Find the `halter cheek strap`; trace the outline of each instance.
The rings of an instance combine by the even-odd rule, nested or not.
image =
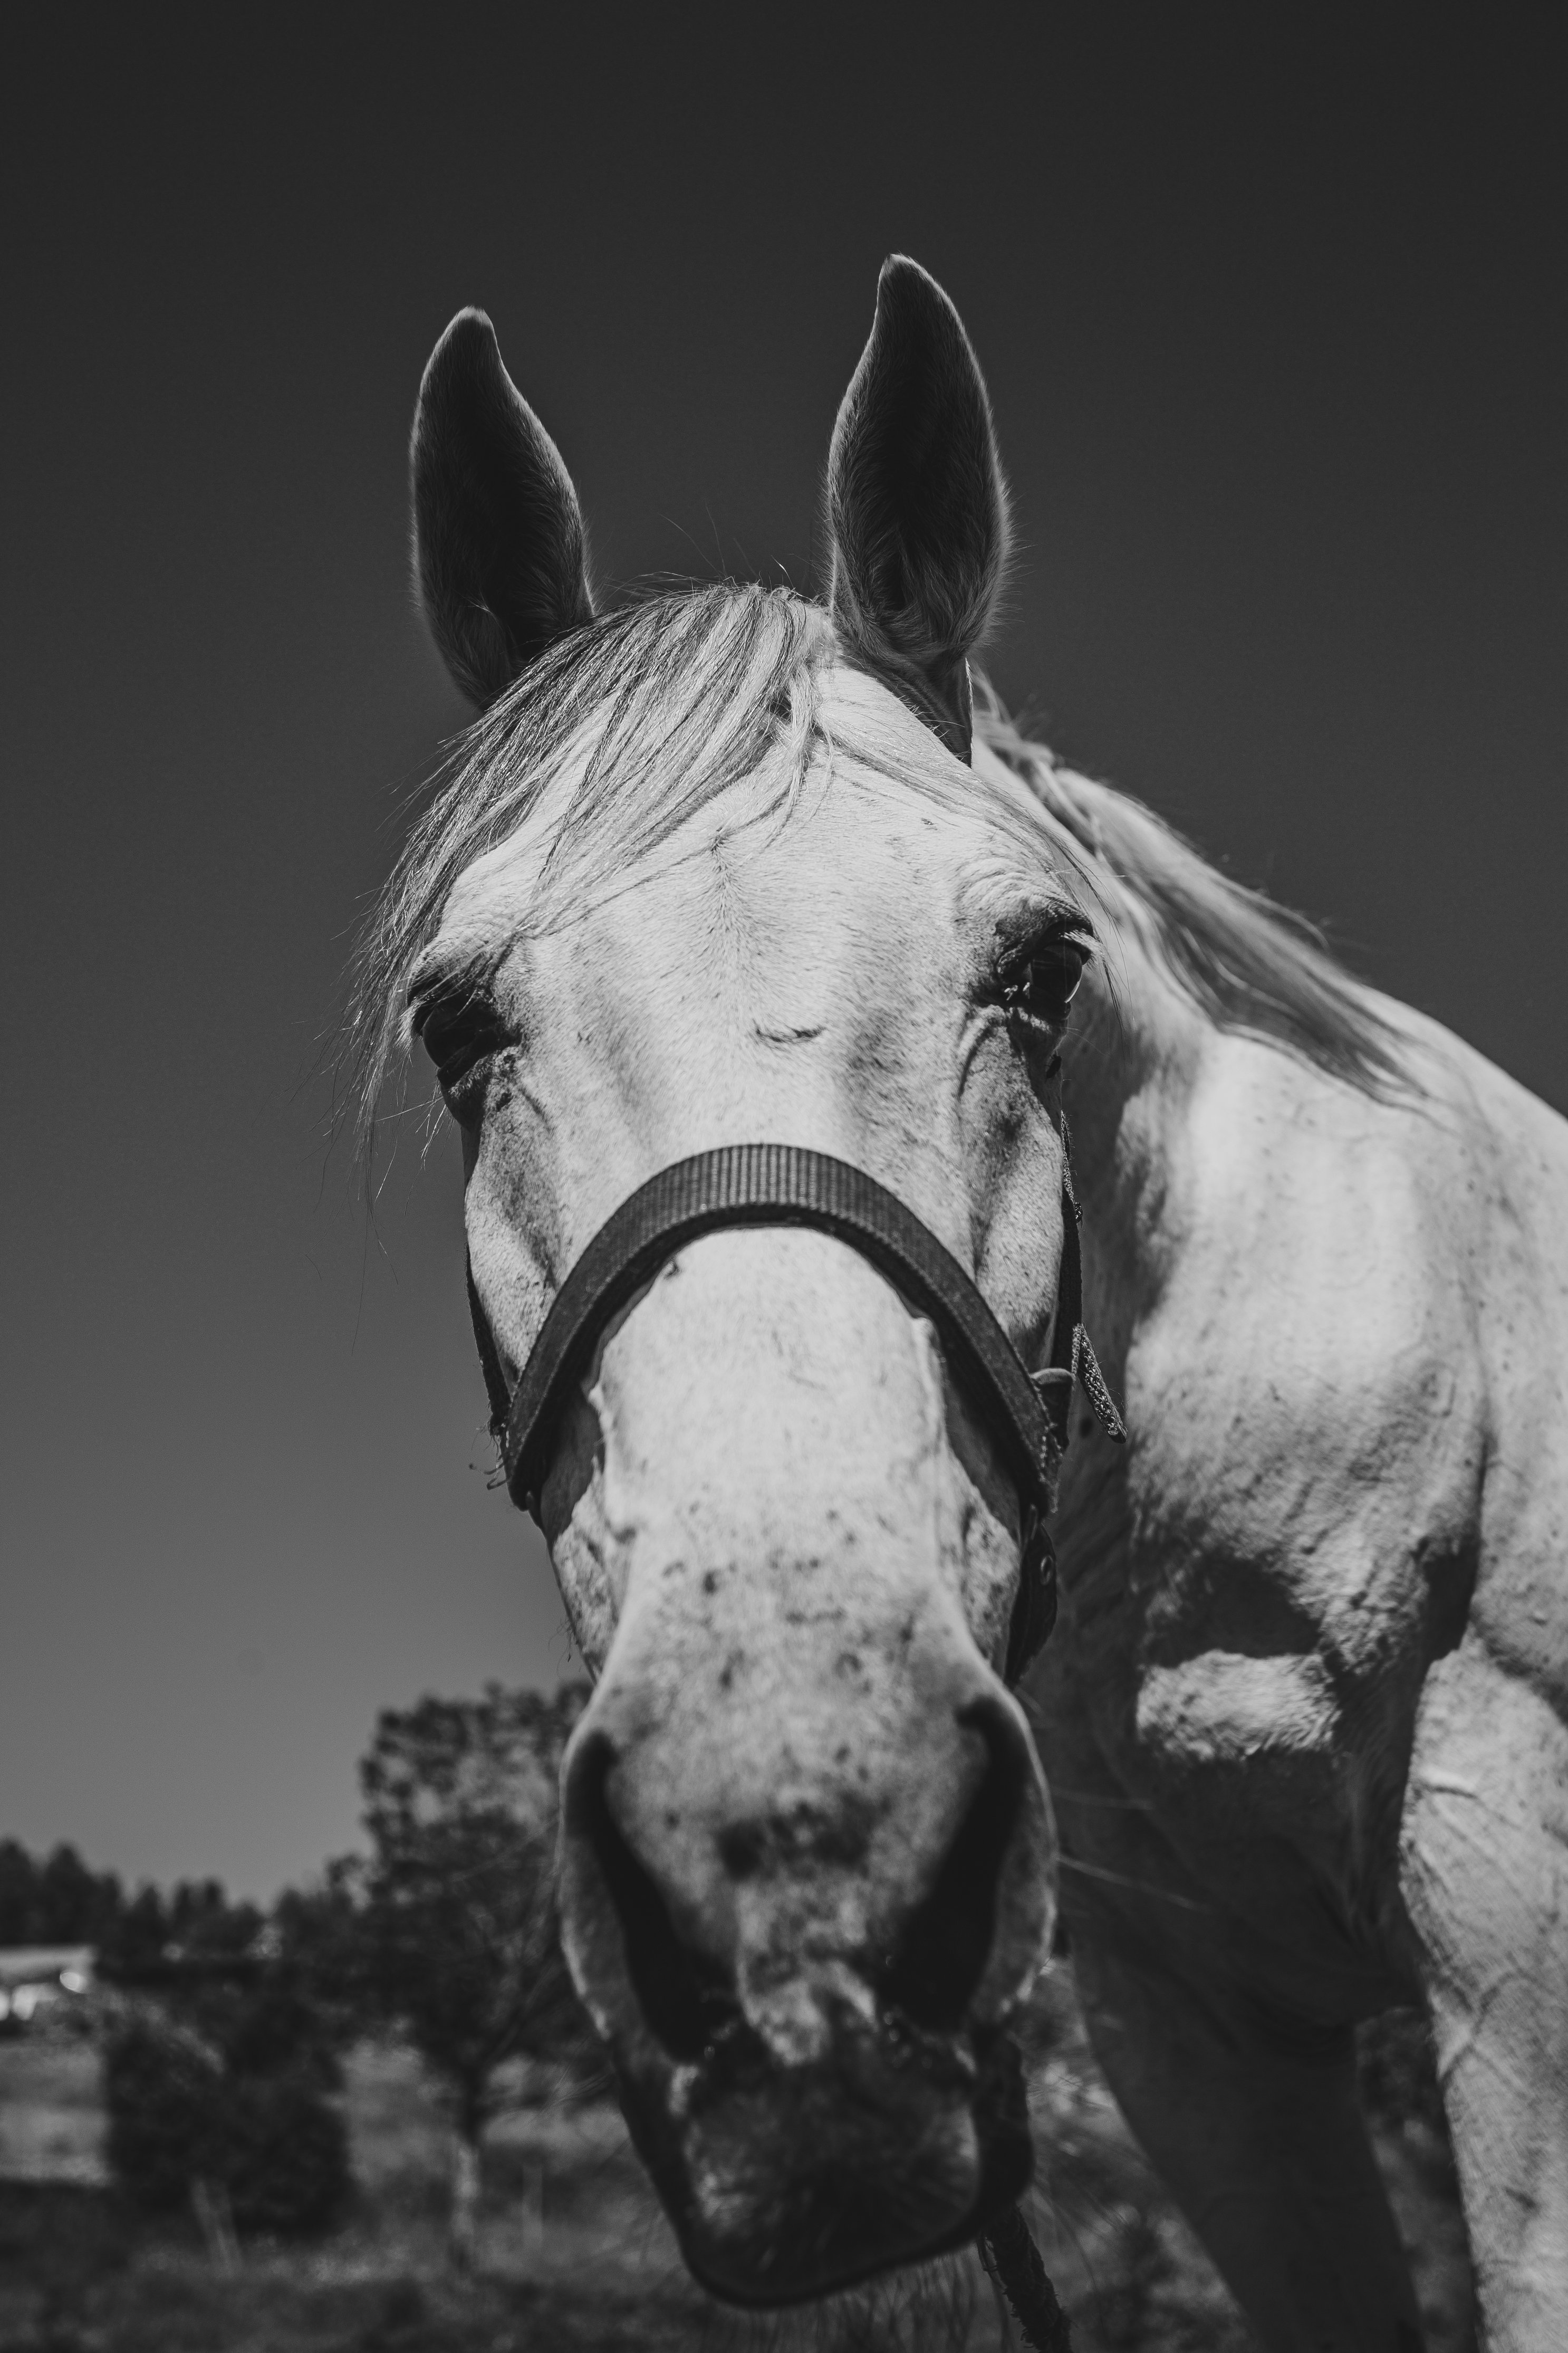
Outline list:
[[[1081,1385],[1100,1425],[1115,1443],[1126,1443],[1127,1431],[1106,1383],[1082,1318],[1081,1208],[1078,1201],[1072,1176],[1070,1132],[1064,1109],[1061,1113],[1063,1242],[1051,1354],[1046,1367],[1028,1377],[1047,1398],[1058,1454],[1053,1474],[1051,1508],[1055,1502],[1055,1477],[1070,1440],[1071,1398],[1075,1386]]]
[[[468,1299],[503,1475],[513,1502],[536,1516],[559,1416],[605,1324],[679,1250],[704,1233],[737,1226],[795,1225],[827,1231],[868,1257],[937,1328],[953,1374],[981,1406],[1018,1484],[1022,1526],[1019,1590],[1008,1644],[1006,1680],[1016,1682],[1050,1631],[1056,1614],[1055,1554],[1044,1522],[1054,1507],[1060,1464],[1069,1440],[1072,1392],[1079,1382],[1109,1435],[1120,1442],[1126,1435],[1083,1329],[1079,1216],[1072,1186],[1064,1120],[1063,1249],[1050,1363],[1032,1376],[967,1271],[897,1196],[849,1163],[789,1145],[752,1144],[726,1146],[670,1165],[631,1195],[593,1236],[557,1293],[514,1390],[510,1393],[469,1269]]]

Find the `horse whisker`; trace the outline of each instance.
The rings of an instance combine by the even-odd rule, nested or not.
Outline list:
[[[1115,1809],[1150,1812],[1153,1810],[1151,1801],[1131,1797],[1109,1796],[1069,1788],[1052,1782],[1049,1786],[1053,1800],[1065,1799],[1070,1802]]]
[[[1118,1886],[1125,1890],[1173,1904],[1196,1913],[1211,1913],[1215,1907],[1212,1905],[1132,1877],[1104,1866],[1087,1863],[1063,1854],[1058,1858],[1059,1868]]]

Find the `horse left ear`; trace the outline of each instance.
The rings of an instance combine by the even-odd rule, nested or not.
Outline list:
[[[912,259],[894,255],[882,265],[871,334],[838,413],[830,448],[827,491],[833,563],[829,601],[835,620],[847,641],[909,702],[963,760],[970,758],[973,723],[968,657],[990,620],[1007,557],[1007,498],[983,375],[957,311],[933,279]]]

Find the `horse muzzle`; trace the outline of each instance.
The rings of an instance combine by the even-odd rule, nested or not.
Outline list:
[[[1024,2095],[1006,2018],[1037,1966],[1049,1926],[1051,1826],[1037,1767],[1016,1705],[990,1680],[929,1742],[960,1800],[955,1821],[898,1824],[853,1767],[775,1807],[739,1799],[702,1827],[711,1867],[696,1904],[691,1863],[657,1837],[664,1815],[629,1800],[637,1766],[589,1711],[566,1762],[563,1924],[574,1975],[612,2049],[629,2126],[696,2274],[713,2293],[741,2305],[778,2305],[823,2295],[892,2266],[926,2259],[968,2241],[1023,2190],[1032,2164]]]

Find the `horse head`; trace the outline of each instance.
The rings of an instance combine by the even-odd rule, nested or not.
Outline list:
[[[1005,555],[1006,502],[983,379],[952,304],[913,263],[885,267],[871,336],[837,420],[827,475],[833,584],[825,607],[784,592],[719,586],[595,611],[578,502],[558,451],[504,371],[488,320],[460,314],[428,364],[412,438],[416,559],[426,615],[453,675],[482,711],[458,770],[417,830],[388,902],[382,952],[461,1133],[475,1320],[498,1384],[515,1385],[566,1273],[621,1202],[673,1161],[757,1138],[837,1156],[895,1193],[968,1272],[1028,1366],[1049,1349],[1064,1243],[1064,1153],[1055,1063],[1092,929],[1022,786],[971,768],[969,655],[991,615]],[[1009,2021],[1049,1946],[1055,1834],[1027,1725],[1003,1676],[1019,1591],[1020,1491],[993,1422],[898,1281],[834,1233],[768,1222],[707,1233],[670,1254],[606,1320],[552,1430],[534,1502],[594,1690],[563,1767],[561,1902],[572,1973],[614,2056],[628,2120],[697,2275],[733,2301],[786,2303],[964,2242],[1021,2191],[1031,2160]]]

